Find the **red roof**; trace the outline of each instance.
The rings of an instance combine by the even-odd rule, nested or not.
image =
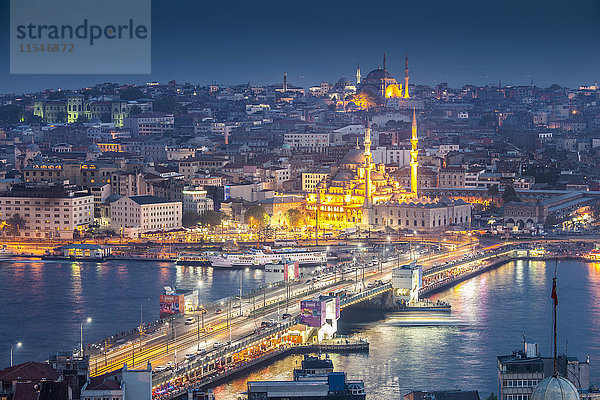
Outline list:
[[[59,378],[60,373],[51,367],[49,364],[30,361],[0,370],[0,381],[9,382],[20,380],[38,381],[45,380],[55,380]]]
[[[84,390],[120,390],[121,386],[118,382],[114,380],[108,379],[104,376],[101,376],[92,378],[89,383]]]

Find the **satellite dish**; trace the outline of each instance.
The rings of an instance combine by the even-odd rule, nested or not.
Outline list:
[[[170,286],[165,286],[164,289],[166,293],[166,294],[170,294],[174,291],[173,290]]]

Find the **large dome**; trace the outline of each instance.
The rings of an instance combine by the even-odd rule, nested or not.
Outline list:
[[[388,72],[380,68],[379,68],[369,72],[369,73],[365,79],[368,80],[379,80],[385,78],[392,78],[391,74]]]
[[[580,397],[576,388],[569,380],[559,376],[552,376],[541,381],[536,387],[530,398],[532,400],[579,400]]]
[[[363,150],[356,148],[355,148],[346,153],[341,162],[342,165],[349,164],[355,164],[362,165],[365,163],[365,159]]]
[[[348,171],[341,171],[337,173],[333,180],[333,181],[338,182],[348,182],[352,181],[354,177],[353,173],[352,173]]]

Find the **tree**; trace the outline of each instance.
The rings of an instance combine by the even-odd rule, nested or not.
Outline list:
[[[19,105],[13,104],[9,104],[4,106],[0,106],[0,123],[11,124],[16,124],[22,121],[23,115],[23,109]]]
[[[267,219],[267,215],[263,207],[259,205],[250,206],[246,211],[244,215],[244,220],[246,224],[253,226],[262,227],[266,225]]]
[[[56,118],[56,122],[59,123],[66,123],[67,121],[67,113],[62,111],[61,111],[57,113]]]
[[[203,226],[212,226],[212,227],[220,225],[224,215],[217,211],[212,210],[208,210],[199,215],[199,224]]]
[[[62,91],[55,91],[57,92],[52,92],[47,96],[48,100],[56,100],[65,99],[66,97],[66,93]]]
[[[514,188],[513,185],[507,185],[504,190],[502,197],[504,203],[513,202],[519,202],[521,201]]]
[[[163,112],[173,114],[181,109],[181,105],[172,97],[163,97],[155,100],[153,106],[153,110],[159,112]]]
[[[296,228],[302,225],[302,224],[304,220],[304,213],[298,208],[294,208],[286,211],[286,215],[285,216],[289,227],[292,228]]]
[[[22,218],[19,214],[14,214],[6,221],[6,225],[5,228],[10,235],[14,236],[18,236],[21,229],[24,229],[26,224],[26,220]]]
[[[39,123],[39,124],[43,123],[43,118],[37,115],[34,115],[33,112],[27,111],[26,113],[25,111],[24,117],[25,123],[31,124],[34,123]]]
[[[553,91],[559,90],[563,88],[558,84],[554,83],[548,87],[548,90]]]
[[[144,93],[137,87],[131,86],[122,90],[119,94],[121,99],[130,101],[135,100],[137,100],[144,97]]]
[[[486,400],[498,400],[497,396],[493,393],[489,393],[491,394],[488,396]]]
[[[491,198],[491,202],[493,203],[495,199],[498,195],[499,194],[499,190],[497,185],[489,185],[488,188],[487,192],[489,197]]]
[[[89,122],[89,118],[84,114],[80,114],[78,117],[76,122],[79,123],[85,123]]]
[[[105,113],[101,115],[100,119],[102,123],[110,123],[112,120],[111,114],[109,113]]]
[[[188,227],[197,225],[200,220],[200,214],[194,211],[188,211],[183,214],[182,219],[182,224],[184,227]]]

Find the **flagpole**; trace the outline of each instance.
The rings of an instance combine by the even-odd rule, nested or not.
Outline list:
[[[557,373],[557,320],[556,322],[557,316],[557,303],[555,298],[554,303],[553,315],[554,325],[554,374],[556,377]],[[556,278],[553,278],[553,284],[554,292],[556,289]]]

